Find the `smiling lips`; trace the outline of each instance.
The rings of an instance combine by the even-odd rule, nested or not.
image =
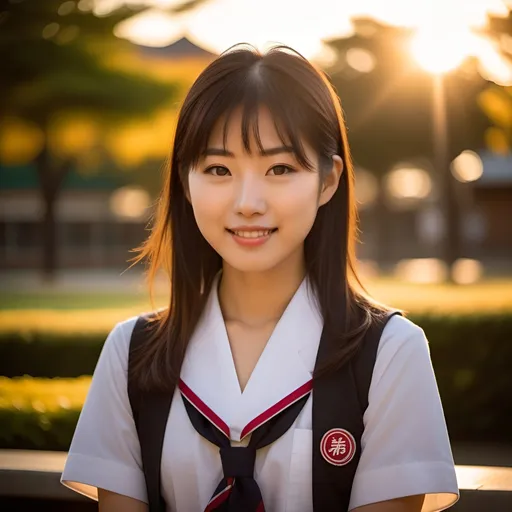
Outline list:
[[[277,229],[278,228],[268,228],[257,226],[252,227],[239,227],[232,229],[226,229],[237,243],[244,246],[257,246],[266,242]]]

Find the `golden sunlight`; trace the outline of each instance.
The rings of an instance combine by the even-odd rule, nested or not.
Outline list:
[[[414,25],[417,31],[411,45],[411,50],[414,57],[425,70],[434,74],[440,74],[448,72],[460,65],[466,57],[473,56],[478,58],[482,68],[486,73],[489,79],[502,81],[507,79],[506,65],[501,59],[497,50],[490,41],[476,34],[475,30],[484,27],[489,13],[506,14],[505,4],[501,1],[485,0],[469,2],[465,0],[430,0],[428,4],[424,3],[420,9],[421,15]]]
[[[431,73],[445,73],[456,67],[470,54],[479,59],[482,72],[487,78],[503,85],[512,84],[512,65],[500,56],[496,46],[484,37],[478,36],[474,31],[485,26],[488,14],[507,15],[507,0],[364,0],[345,0],[318,0],[314,2],[303,0],[211,0],[194,9],[171,15],[164,8],[183,4],[186,0],[145,0],[153,8],[120,24],[115,34],[141,44],[151,46],[166,46],[184,36],[206,49],[218,53],[239,42],[248,42],[261,49],[273,43],[282,43],[290,45],[309,58],[321,60],[326,50],[323,41],[331,38],[348,36],[353,30],[351,19],[362,16],[368,16],[388,24],[410,27],[418,31],[410,50],[420,65]],[[121,0],[97,0],[97,6],[102,14]],[[373,66],[368,56],[354,54],[354,61],[368,70]]]
[[[411,47],[413,55],[421,66],[427,71],[434,74],[441,74],[450,71],[460,65],[464,59],[470,55],[475,45],[475,37],[468,29],[460,30],[458,32],[439,30],[420,29],[412,40]]]

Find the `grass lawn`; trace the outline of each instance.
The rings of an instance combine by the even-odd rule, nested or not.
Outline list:
[[[467,313],[476,312],[512,311],[512,278],[504,279],[491,279],[470,285],[429,284],[424,285],[406,283],[391,279],[380,279],[367,282],[367,290],[378,300],[409,312],[425,312],[456,313],[463,312]]]
[[[11,292],[3,294],[0,300],[0,330],[19,329],[20,324],[32,329],[47,328],[50,324],[53,330],[81,329],[104,331],[111,328],[114,324],[129,317],[152,309],[149,298],[143,294],[100,293],[36,293]],[[411,313],[427,312],[446,313],[496,312],[505,310],[512,311],[512,279],[487,280],[473,285],[459,286],[433,284],[429,285],[410,284],[391,279],[379,279],[366,281],[368,291],[378,300]],[[161,295],[154,298],[156,307],[166,306],[167,298]]]
[[[144,295],[136,293],[126,294],[127,293],[85,292],[78,292],[74,293],[66,292],[60,292],[44,293],[35,291],[27,292],[19,292],[12,291],[1,294],[0,298],[0,311],[18,309],[48,309],[65,310],[88,309],[100,309],[142,307],[150,307],[149,299]],[[165,297],[160,297],[158,307],[165,305]]]

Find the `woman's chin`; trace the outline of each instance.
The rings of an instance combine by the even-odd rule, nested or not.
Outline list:
[[[224,262],[227,263],[227,266],[239,272],[250,273],[262,273],[270,271],[279,265],[280,260],[274,257],[272,258],[261,255],[242,255],[239,257],[223,258]]]

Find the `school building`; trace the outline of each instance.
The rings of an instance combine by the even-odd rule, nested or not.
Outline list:
[[[60,268],[125,268],[128,258],[134,256],[128,251],[139,245],[147,235],[147,227],[151,210],[146,207],[152,201],[144,191],[131,188],[125,175],[121,173],[86,176],[73,172],[66,179],[56,210],[56,220],[58,243],[58,260]],[[466,208],[462,224],[463,237],[469,250],[464,256],[493,261],[511,259],[512,249],[512,157],[500,157],[483,153],[484,173],[479,180],[470,185],[470,203]],[[42,256],[41,220],[44,210],[34,167],[27,165],[14,168],[0,167],[0,267],[4,269],[39,268]],[[420,220],[426,211],[420,206],[417,210],[389,213],[393,225],[387,245],[387,256],[395,261],[404,258],[432,257],[425,242]],[[377,250],[374,223],[375,213],[371,207],[362,212],[362,257],[372,259]]]

